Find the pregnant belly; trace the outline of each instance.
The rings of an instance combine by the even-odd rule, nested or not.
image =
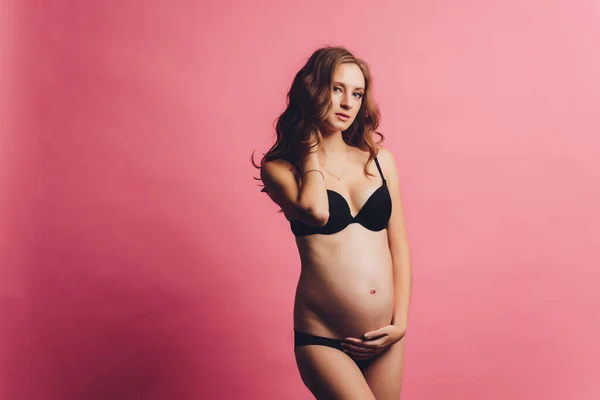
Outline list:
[[[323,336],[341,338],[349,336],[360,337],[365,333],[391,323],[394,309],[394,293],[391,260],[383,260],[372,257],[369,262],[365,259],[348,263],[305,266],[299,279],[296,296],[294,315],[295,328]]]

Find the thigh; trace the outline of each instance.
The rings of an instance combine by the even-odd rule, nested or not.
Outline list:
[[[364,376],[373,393],[377,400],[400,400],[401,384],[403,372],[405,337],[394,344],[386,351],[373,360],[363,371]]]
[[[319,345],[298,346],[295,350],[295,357],[303,382],[317,399],[346,400],[376,400],[361,371],[352,359],[345,353],[337,349]]]

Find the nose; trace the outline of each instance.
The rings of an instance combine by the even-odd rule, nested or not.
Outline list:
[[[345,92],[342,98],[341,105],[341,106],[345,108],[345,109],[349,109],[353,108],[352,101],[352,95],[353,94]]]

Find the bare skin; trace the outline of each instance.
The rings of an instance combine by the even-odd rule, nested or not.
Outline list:
[[[294,325],[296,329],[322,336],[336,338],[355,337],[360,338],[364,333],[378,328],[391,322],[394,308],[392,262],[388,246],[386,231],[373,232],[358,224],[351,224],[342,231],[332,235],[312,235],[295,238],[301,261],[301,272],[296,293],[294,317]],[[357,214],[362,206],[376,189],[383,183],[373,162],[369,168],[376,177],[366,177],[362,171],[368,155],[353,147],[345,175],[346,183],[327,176],[325,180],[327,189],[334,190],[343,196],[349,204],[352,216]]]
[[[359,224],[351,224],[342,231],[332,235],[313,235],[295,238],[301,261],[301,272],[297,286],[294,309],[294,329],[315,335],[339,339],[350,337],[361,338],[366,333],[391,323],[394,309],[394,294],[392,261],[389,250],[386,230],[375,232],[370,231]],[[315,345],[298,347],[295,351],[296,359],[303,381],[317,398],[348,399],[399,399],[404,349],[403,339],[381,354],[362,356],[358,354],[345,354],[335,349]],[[357,214],[370,195],[383,183],[373,162],[368,169],[376,177],[366,177],[363,170],[369,154],[352,147],[350,159],[344,176],[348,183],[343,183],[332,177],[325,178],[327,189],[334,190],[343,195],[348,202],[353,216]],[[361,371],[351,358],[360,360],[372,359],[371,363]],[[385,162],[380,160],[385,177]]]
[[[297,287],[294,308],[294,329],[314,335],[345,340],[347,346],[344,352],[330,347],[315,345],[300,346],[295,349],[296,360],[302,380],[317,399],[400,399],[400,394],[405,340],[395,332],[395,339],[384,346],[379,345],[383,339],[364,339],[364,333],[392,325],[394,317],[394,272],[388,229],[375,232],[355,223],[332,235],[317,234],[295,238],[301,261],[301,271]],[[321,144],[308,153],[301,170],[317,169],[323,173],[311,172],[298,185],[292,175],[293,166],[283,160],[271,161],[264,182],[274,181],[271,175],[279,174],[278,188],[272,183],[269,187],[288,219],[300,218],[311,219],[316,224],[325,224],[327,217],[322,217],[328,208],[326,189],[336,191],[346,199],[352,216],[356,216],[367,200],[383,182],[374,162],[369,164],[370,176],[365,175],[364,170],[369,154],[344,142],[342,132],[352,124],[361,105],[364,80],[359,68],[353,64],[342,64],[336,70],[333,77],[332,106],[325,123],[319,127],[322,140]],[[394,182],[395,165],[389,152],[380,146],[378,158],[388,185]],[[299,213],[304,198],[310,198],[312,207],[310,215]],[[353,360],[369,360],[368,364],[360,369]],[[348,114],[350,118],[338,118],[337,112]],[[393,207],[400,206],[398,200]]]

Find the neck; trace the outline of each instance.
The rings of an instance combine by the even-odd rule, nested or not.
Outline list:
[[[322,155],[326,158],[329,156],[333,156],[346,153],[348,145],[343,140],[341,131],[334,131],[326,134],[322,133],[323,140],[319,150],[320,155]]]

